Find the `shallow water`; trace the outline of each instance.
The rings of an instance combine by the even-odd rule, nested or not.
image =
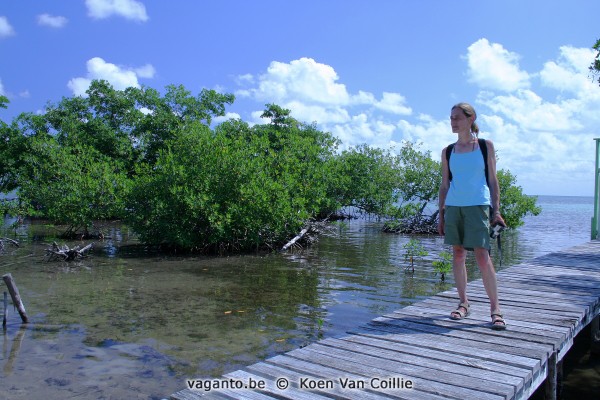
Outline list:
[[[339,224],[334,232],[321,238],[318,244],[304,251],[280,255],[222,257],[161,256],[147,253],[124,227],[112,226],[107,240],[96,243],[90,257],[74,263],[45,262],[45,251],[53,240],[53,229],[37,224],[22,226],[16,232],[5,226],[2,236],[20,239],[21,247],[6,247],[0,258],[0,274],[11,273],[20,289],[31,323],[23,327],[17,313],[10,309],[8,326],[2,337],[0,398],[19,399],[91,398],[96,399],[159,399],[184,388],[186,378],[214,377],[325,337],[338,336],[380,315],[452,287],[451,276],[443,283],[430,265],[444,245],[438,236],[418,237],[430,255],[418,261],[414,273],[406,271],[403,246],[411,237],[381,233],[381,221],[361,219]],[[527,218],[525,227],[503,235],[502,266],[496,247],[492,252],[498,268],[550,252],[588,241],[593,198],[542,197],[538,201],[544,208],[543,215]],[[469,258],[469,279],[480,278],[474,262]],[[82,243],[68,242],[69,247]]]

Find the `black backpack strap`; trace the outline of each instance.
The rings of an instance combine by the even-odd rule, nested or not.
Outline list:
[[[485,169],[485,173],[486,183],[489,188],[488,173],[488,159],[487,154],[488,156],[487,145],[486,140],[482,138],[478,138],[478,141],[481,152],[484,159]]]
[[[453,150],[455,143],[452,143],[447,146],[445,155],[447,163],[449,176],[449,181],[453,180],[452,179],[452,174],[450,170],[450,166],[449,162],[450,160],[450,156]]]

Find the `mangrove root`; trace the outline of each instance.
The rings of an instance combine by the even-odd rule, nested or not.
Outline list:
[[[92,242],[81,249],[80,246],[76,246],[71,249],[66,245],[60,246],[55,242],[53,242],[52,248],[46,249],[46,261],[58,260],[63,261],[70,261],[81,258],[85,257],[87,255],[85,253],[90,250],[93,246]]]

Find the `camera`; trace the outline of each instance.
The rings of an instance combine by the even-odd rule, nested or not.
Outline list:
[[[503,225],[497,224],[493,226],[491,232],[490,231],[490,236],[492,239],[496,239],[505,228]]]

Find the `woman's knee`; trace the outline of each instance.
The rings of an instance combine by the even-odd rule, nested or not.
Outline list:
[[[457,245],[453,246],[453,256],[455,260],[462,260],[466,258],[466,254],[467,252],[463,246],[460,246]]]
[[[476,248],[474,249],[476,262],[480,269],[484,269],[491,268],[493,269],[493,265],[490,258],[488,250],[484,248]]]

